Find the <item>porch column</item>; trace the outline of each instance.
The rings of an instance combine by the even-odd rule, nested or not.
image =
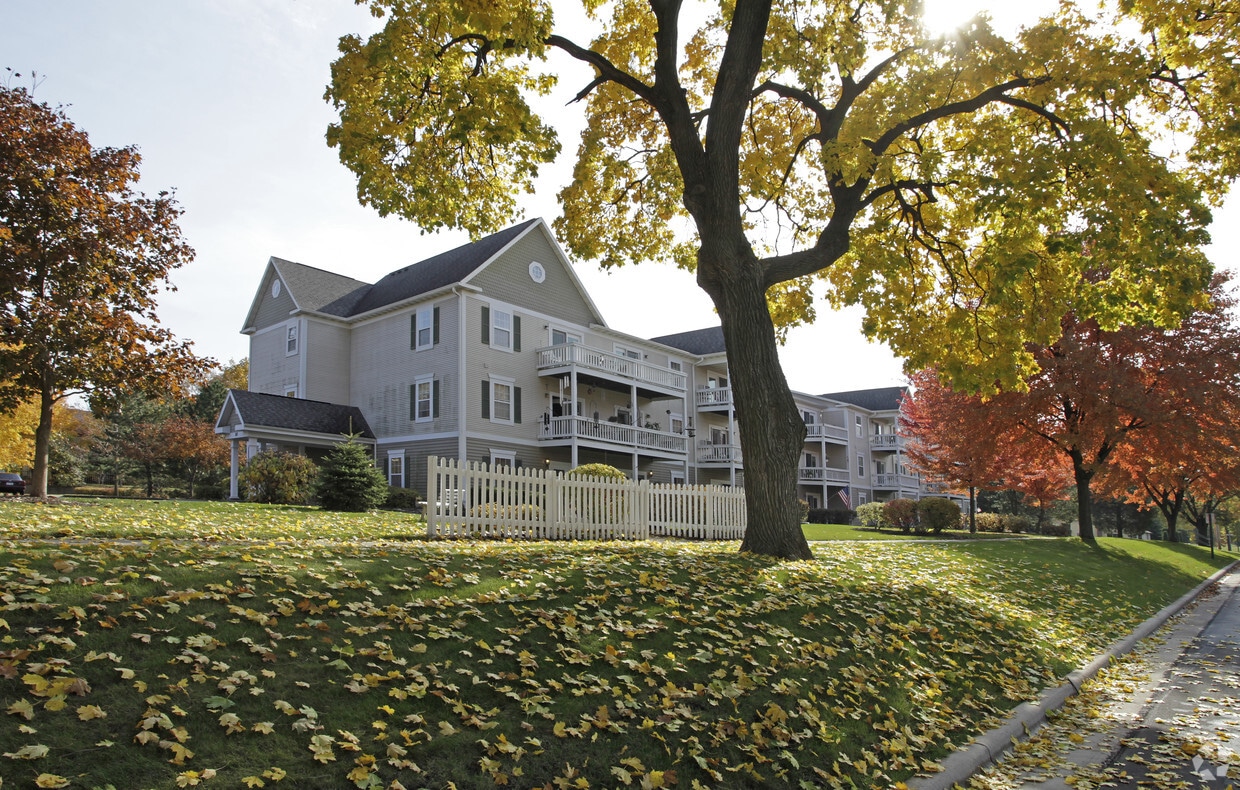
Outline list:
[[[239,439],[230,439],[230,501],[235,501],[239,500],[238,491],[239,453]]]
[[[570,371],[570,389],[568,403],[562,403],[562,412],[567,415],[571,415],[569,421],[569,428],[571,440],[570,451],[570,469],[574,469],[579,465],[578,454],[579,445],[578,440],[579,428],[581,415],[577,414],[576,404],[578,393],[578,382],[576,361],[577,357],[576,349],[570,347],[571,358]]]

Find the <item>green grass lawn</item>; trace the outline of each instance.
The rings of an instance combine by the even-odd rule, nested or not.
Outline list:
[[[970,533],[966,530],[946,530],[939,534],[904,532],[888,529],[881,529],[852,525],[804,523],[801,528],[809,541],[850,540],[927,540],[972,539],[982,540],[991,539],[1004,539],[1019,537],[1008,533],[988,533],[984,532]]]
[[[299,508],[163,503],[83,503],[56,505],[0,504],[0,775],[4,787],[546,787],[887,787],[926,766],[1074,668],[1214,571],[1207,550],[1109,539],[1092,548],[1073,540],[816,543],[812,562],[778,563],[738,554],[737,544],[434,542],[421,540],[421,522],[402,514],[339,515]]]

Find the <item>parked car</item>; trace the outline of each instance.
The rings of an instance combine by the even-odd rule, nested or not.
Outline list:
[[[18,473],[0,473],[0,492],[8,494],[24,495],[25,491],[25,481]]]

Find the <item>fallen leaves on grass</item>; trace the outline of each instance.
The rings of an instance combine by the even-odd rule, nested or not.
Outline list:
[[[233,786],[262,787],[277,782],[425,786],[679,787],[749,785],[887,786],[925,766],[1145,617],[1147,609],[1109,590],[1104,576],[1082,582],[1042,571],[1042,554],[995,565],[941,546],[834,543],[813,561],[777,564],[737,554],[735,544],[567,543],[362,543],[329,531],[308,539],[302,510],[281,527],[273,510],[240,509],[265,521],[249,534],[239,525],[168,519],[168,529],[215,541],[256,533],[273,542],[204,543],[193,540],[9,545],[0,568],[0,595],[10,627],[0,638],[0,741],[15,742],[17,726],[39,727],[60,769],[92,785],[107,782],[107,766],[72,746],[124,732],[107,760],[145,766],[170,786],[193,787],[217,776]],[[81,513],[65,511],[42,529],[90,531]],[[1039,585],[1021,584],[1020,573],[1040,575]]]

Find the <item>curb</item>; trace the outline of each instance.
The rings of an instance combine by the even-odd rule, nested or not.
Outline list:
[[[913,777],[906,782],[908,790],[948,790],[957,784],[965,782],[977,771],[995,761],[1017,741],[1025,739],[1046,721],[1047,713],[1063,706],[1069,698],[1078,693],[1083,685],[1116,658],[1129,652],[1141,641],[1155,632],[1218,580],[1240,567],[1239,560],[1223,568],[1137,627],[1131,634],[1116,642],[1085,666],[1068,674],[1059,686],[1044,690],[1036,701],[1023,703],[1015,708],[1003,723],[972,740],[969,745],[950,754],[939,763],[941,769],[933,775]]]

